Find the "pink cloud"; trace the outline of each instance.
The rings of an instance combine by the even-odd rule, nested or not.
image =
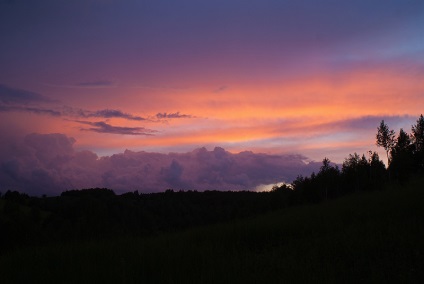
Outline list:
[[[178,189],[207,190],[250,190],[261,184],[269,184],[285,181],[291,181],[299,174],[309,174],[318,168],[318,163],[305,163],[306,157],[299,155],[276,155],[258,154],[251,152],[244,152],[233,154],[219,147],[209,151],[204,148],[200,148],[190,152],[165,154],[155,153],[126,151],[122,153],[99,158],[96,154],[90,151],[76,151],[73,147],[76,140],[61,134],[34,134],[26,135],[24,141],[16,141],[13,146],[9,146],[10,151],[2,152],[0,171],[1,190],[15,189],[32,194],[48,193],[53,195],[69,189],[95,187],[105,187],[113,189],[119,192],[138,190],[142,192],[150,192],[163,191],[168,188]]]

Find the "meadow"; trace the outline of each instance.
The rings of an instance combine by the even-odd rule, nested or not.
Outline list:
[[[422,187],[424,179],[414,179],[406,185],[391,185],[385,190],[366,192],[357,192],[340,198],[319,203],[289,207],[267,213],[217,224],[203,226],[172,232],[159,233],[144,237],[119,237],[81,241],[67,241],[24,247],[10,251],[0,256],[1,283],[238,283],[418,283],[424,279],[424,194]]]

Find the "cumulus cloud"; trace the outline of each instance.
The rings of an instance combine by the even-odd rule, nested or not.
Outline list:
[[[75,140],[62,134],[48,134],[44,135],[36,134],[29,134],[22,140],[1,146],[9,150],[1,152],[0,173],[0,177],[1,191],[8,189],[19,190],[32,194],[47,193],[54,193],[54,188],[65,188],[70,186],[69,177],[65,175],[62,171],[66,171],[66,168],[70,161],[76,156],[73,147]]]
[[[96,154],[90,151],[76,151],[74,147],[75,139],[68,137],[63,134],[29,134],[22,140],[3,146],[9,149],[0,153],[0,191],[4,191],[9,189],[18,190],[35,195],[45,194],[56,195],[65,190],[80,188],[99,187],[107,187],[119,192],[138,190],[142,192],[154,192],[163,191],[168,188],[190,190],[254,190],[258,185],[273,184],[280,182],[291,182],[298,174],[307,175],[319,169],[320,163],[307,163],[305,157],[301,155],[273,155],[244,152],[233,154],[218,147],[211,151],[201,148],[185,153],[172,153],[166,154],[143,152],[135,152],[127,150],[123,153],[98,158]]]
[[[93,127],[89,128],[82,128],[79,130],[85,131],[89,131],[101,133],[119,134],[128,135],[152,135],[157,131],[150,129],[149,129],[142,127],[129,127],[113,126],[107,123],[102,121],[96,122],[84,121],[76,120],[74,121],[78,123],[88,125]]]

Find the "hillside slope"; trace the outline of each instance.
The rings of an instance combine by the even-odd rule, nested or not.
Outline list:
[[[406,186],[396,187],[381,191],[359,193],[320,204],[289,208],[252,218],[146,238],[130,238],[105,241],[59,244],[23,249],[3,255],[0,259],[0,271],[3,283],[42,283],[91,283],[95,282],[120,283],[281,283],[287,281],[291,283],[359,283],[416,283],[424,280],[424,199],[423,180],[416,180]]]

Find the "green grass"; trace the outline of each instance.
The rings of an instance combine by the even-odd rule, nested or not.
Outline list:
[[[43,247],[25,248],[3,255],[0,259],[0,278],[2,283],[214,283],[413,283],[424,281],[424,197],[423,180],[418,180],[403,188],[398,187],[382,191],[356,194],[320,204],[291,208],[248,219],[146,238],[127,238],[79,243],[54,244]]]

